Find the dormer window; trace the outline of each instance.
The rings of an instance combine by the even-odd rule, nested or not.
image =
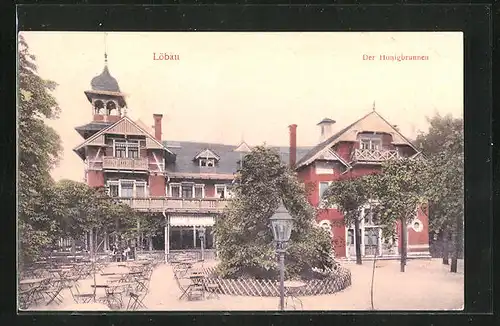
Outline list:
[[[199,161],[199,166],[202,167],[214,167],[215,165],[215,159],[206,159],[200,158]]]
[[[193,160],[198,162],[199,166],[202,168],[211,168],[215,167],[220,158],[216,153],[209,149],[204,149],[195,156]]]

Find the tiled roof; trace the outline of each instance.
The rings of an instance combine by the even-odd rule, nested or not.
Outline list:
[[[335,139],[339,137],[348,130],[355,124],[359,121],[359,120],[341,130],[322,142],[315,146],[308,152],[299,159],[297,161],[296,166],[298,167],[306,161],[310,159],[322,150],[329,143],[334,141]]]
[[[113,123],[111,122],[92,122],[81,126],[75,127],[75,129],[83,138],[85,134],[85,133],[89,133],[91,135],[111,125]]]
[[[91,80],[91,84],[92,90],[101,91],[116,92],[120,92],[119,86],[117,80],[113,77],[111,75],[107,66],[106,64],[101,74],[95,77]]]
[[[238,146],[234,145],[218,144],[197,142],[179,141],[163,141],[164,146],[174,153],[176,156],[176,162],[166,167],[167,170],[176,173],[200,173],[200,168],[197,162],[193,161],[194,157],[199,153],[207,148],[216,153],[221,157],[215,170],[215,174],[232,174],[236,172],[238,167],[238,163],[244,155],[244,153],[234,151]],[[289,147],[278,147],[270,146],[270,147],[278,150],[284,163],[289,164]],[[298,159],[307,153],[312,147],[297,147],[297,159]]]
[[[398,137],[399,143],[411,146],[418,152],[411,142],[398,131],[390,123],[374,110],[373,110],[362,117],[325,140],[314,147],[300,159],[296,163],[297,168],[305,164],[310,164],[306,161],[309,161],[327,146],[336,141],[350,141],[350,137],[345,137],[346,133],[356,125],[364,129],[360,131],[375,131],[379,132],[381,128],[383,132],[388,132],[389,129],[394,131],[393,137]],[[357,125],[357,123],[367,122],[363,126]]]

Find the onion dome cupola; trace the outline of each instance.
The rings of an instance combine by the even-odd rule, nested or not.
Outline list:
[[[108,67],[107,58],[107,54],[105,54],[105,63],[103,71],[98,75],[91,79],[91,90],[85,91],[87,98],[92,105],[94,121],[114,122],[120,119],[126,108],[125,95],[121,92],[117,81],[111,74]]]

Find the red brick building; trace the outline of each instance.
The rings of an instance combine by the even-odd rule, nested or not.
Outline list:
[[[237,146],[199,142],[163,141],[162,114],[153,114],[153,132],[142,121],[134,121],[126,115],[127,103],[116,79],[112,77],[106,64],[102,73],[91,80],[91,89],[85,92],[92,115],[91,122],[75,128],[84,140],[74,150],[85,163],[85,180],[91,186],[105,186],[110,195],[138,210],[164,216],[164,236],[145,240],[146,248],[164,249],[166,254],[176,250],[199,250],[201,244],[196,232],[201,226],[207,230],[205,248],[209,250],[215,249],[215,240],[211,230],[215,220],[230,199],[232,182],[244,155],[252,149],[244,142]],[[290,147],[275,147],[285,163],[294,166],[301,180],[314,183],[315,189],[309,199],[312,205],[319,206],[321,194],[331,182],[337,180],[342,174],[361,175],[379,168],[382,161],[395,156],[409,156],[419,154],[412,144],[377,113],[373,111],[334,135],[330,135],[334,120],[326,119],[319,123],[323,139],[316,147],[310,148],[296,146],[296,125],[290,126]],[[353,253],[352,227],[331,227],[331,221],[342,219],[342,215],[334,209],[327,209],[317,217],[319,223],[330,230],[333,237],[337,256],[349,256]],[[408,228],[410,253],[428,253],[427,216],[420,211],[414,224]],[[369,217],[362,224],[363,254],[369,254],[375,246],[385,255],[397,254],[397,250],[386,250],[383,246],[379,228],[369,224]],[[104,250],[108,245],[108,240],[104,239]]]
[[[380,170],[382,162],[389,159],[400,157],[414,157],[420,154],[410,141],[401,134],[396,126],[392,125],[373,109],[369,113],[337,132],[332,132],[335,121],[327,118],[318,123],[321,130],[320,143],[309,151],[296,162],[295,167],[300,180],[314,185],[314,190],[310,195],[309,200],[312,205],[323,208],[318,213],[317,222],[331,233],[333,240],[337,257],[350,257],[355,256],[355,247],[354,226],[342,226],[342,223],[332,223],[343,220],[343,214],[333,207],[322,207],[321,196],[331,182],[344,178],[352,178],[373,173]],[[382,238],[382,229],[373,223],[368,207],[363,210],[363,217],[360,227],[361,250],[362,255],[373,256],[396,257],[401,249],[400,227],[397,227],[398,241],[397,245]],[[414,221],[407,227],[408,241],[408,257],[429,257],[428,217],[426,212],[416,208]],[[290,137],[291,148],[296,142],[296,126],[291,126]]]

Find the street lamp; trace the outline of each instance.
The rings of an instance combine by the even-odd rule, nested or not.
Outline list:
[[[200,240],[201,248],[201,257],[202,263],[204,260],[204,253],[205,235],[205,231],[206,231],[204,227],[202,227],[198,229],[198,235]]]
[[[279,256],[280,268],[280,310],[284,310],[284,264],[285,248],[285,244],[289,241],[293,224],[293,220],[283,203],[281,199],[278,209],[270,219],[274,239],[277,245],[276,251]]]

